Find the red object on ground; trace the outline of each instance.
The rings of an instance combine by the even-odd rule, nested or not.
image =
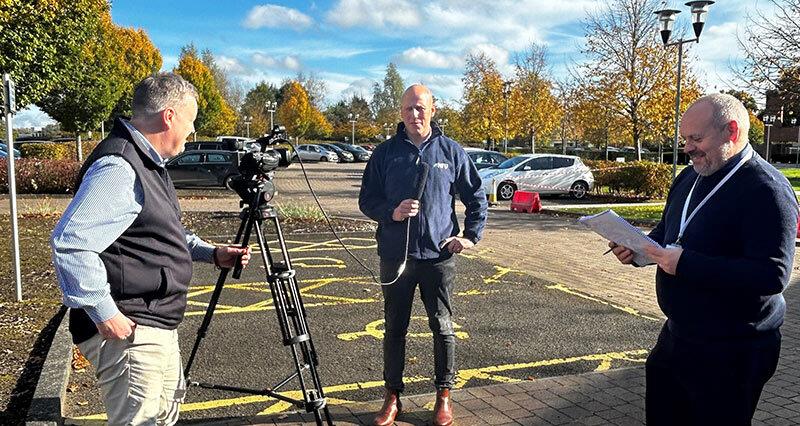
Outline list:
[[[524,211],[529,213],[538,212],[541,210],[541,202],[538,192],[533,192],[519,191],[519,190],[514,193],[510,207],[511,211]]]
[[[800,220],[798,223],[797,238],[800,239]]]

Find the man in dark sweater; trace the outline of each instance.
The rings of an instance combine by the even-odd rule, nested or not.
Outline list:
[[[80,169],[78,191],[51,235],[53,258],[65,305],[70,307],[70,330],[74,342],[95,368],[110,425],[168,425],[176,423],[184,386],[177,331],[185,313],[187,289],[192,277],[192,260],[209,262],[221,267],[232,267],[239,256],[243,265],[249,261],[249,250],[236,247],[215,247],[185,231],[180,221],[180,209],[174,187],[164,166],[166,160],[182,151],[197,114],[197,93],[192,85],[176,74],[164,73],[145,78],[135,89],[133,100],[133,117],[130,121],[117,119],[109,137],[99,144]]]
[[[750,423],[764,385],[774,373],[778,362],[785,305],[782,293],[789,280],[793,263],[798,214],[797,200],[786,178],[757,154],[748,143],[749,116],[743,105],[731,95],[713,94],[699,99],[686,112],[681,123],[681,134],[686,143],[684,151],[693,161],[673,182],[661,220],[649,236],[664,247],[647,249],[646,253],[657,265],[656,288],[659,305],[668,319],[646,363],[646,396],[648,425],[745,425]],[[613,252],[622,263],[631,264],[633,255],[630,249],[612,243]]]
[[[365,169],[359,199],[359,207],[365,215],[378,222],[377,237],[382,282],[396,282],[383,286],[385,326],[383,350],[384,356],[385,403],[373,422],[377,425],[391,425],[401,409],[399,394],[403,389],[406,337],[415,289],[418,284],[434,339],[435,384],[437,393],[432,424],[449,425],[453,420],[449,391],[455,380],[454,348],[455,336],[452,321],[452,294],[455,283],[455,260],[452,254],[471,248],[480,239],[487,215],[487,202],[476,167],[459,144],[443,135],[431,120],[435,112],[432,93],[423,85],[411,85],[402,96],[401,115],[403,122],[399,124],[396,135],[376,148]],[[466,207],[464,229],[461,236],[455,209],[455,194]],[[430,169],[424,182],[419,178],[425,163]],[[418,185],[424,185],[422,196],[417,199]]]

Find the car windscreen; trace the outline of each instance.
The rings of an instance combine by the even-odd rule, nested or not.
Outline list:
[[[500,169],[507,169],[512,168],[517,165],[529,159],[529,157],[523,157],[519,156],[521,157],[515,157],[507,160],[503,162],[496,166],[495,167],[495,168]]]

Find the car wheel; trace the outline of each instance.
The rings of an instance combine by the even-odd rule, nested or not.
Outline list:
[[[329,161],[328,158],[329,157],[324,156],[323,155],[320,159],[321,162],[325,162]]]
[[[585,197],[588,192],[588,186],[586,182],[581,181],[577,181],[572,185],[570,189],[570,193],[574,199],[581,199]]]
[[[512,199],[513,195],[516,190],[516,186],[510,182],[503,182],[498,185],[497,190],[497,195],[498,199],[503,200],[508,200]]]
[[[226,176],[223,182],[224,187],[230,190],[233,190],[232,185],[231,187],[233,179],[238,175],[230,175]]]

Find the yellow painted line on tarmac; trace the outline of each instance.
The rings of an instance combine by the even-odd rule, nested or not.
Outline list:
[[[329,257],[300,257],[292,259],[293,266],[297,266],[305,268],[325,268],[346,269],[346,264],[342,260]],[[326,262],[328,263],[321,263]]]
[[[337,338],[341,340],[348,341],[352,341],[362,337],[373,337],[378,340],[383,340],[385,333],[385,329],[380,329],[377,327],[384,325],[385,321],[384,319],[380,319],[367,324],[364,331],[337,334]],[[407,333],[407,338],[432,338],[433,334],[430,332],[424,332],[420,333]],[[469,335],[467,332],[455,331],[455,337],[462,340],[468,339]],[[410,320],[417,321],[423,321],[427,322],[427,317],[419,316],[412,316]],[[454,322],[453,325],[454,329],[459,329],[463,327]]]
[[[596,362],[600,364],[594,371],[606,371],[614,361],[626,361],[640,363],[644,363],[648,351],[644,349],[593,354],[570,357],[535,361],[531,362],[500,365],[461,370],[457,374],[455,388],[463,388],[473,379],[489,380],[501,383],[511,383],[524,381],[520,379],[501,375],[505,372],[581,362]],[[242,397],[212,400],[185,404],[181,405],[181,412],[197,411],[277,401],[267,396],[252,395]],[[381,380],[334,385],[322,388],[326,395],[350,391],[384,387],[384,382]],[[283,406],[284,410],[290,408],[290,404],[283,405],[280,401],[276,404],[272,404],[264,409],[261,413],[268,414],[279,412],[278,407]],[[429,381],[429,377],[415,376],[403,379],[405,383],[415,383]],[[76,418],[82,420],[102,420],[106,418],[104,414],[95,414]],[[334,405],[352,403],[351,400],[328,398],[329,404]],[[289,391],[281,395],[294,395],[298,398],[303,396],[298,391]]]
[[[661,321],[661,319],[653,317],[640,313],[640,311],[630,307],[626,307],[614,304],[570,288],[562,284],[547,285],[546,288],[559,291],[580,297],[584,299],[596,302],[630,314],[639,317],[654,321]]]
[[[514,273],[525,274],[525,271],[517,270],[496,265],[493,266],[497,272],[492,276],[484,279],[484,284],[491,284],[500,283],[502,278],[510,273]]]

